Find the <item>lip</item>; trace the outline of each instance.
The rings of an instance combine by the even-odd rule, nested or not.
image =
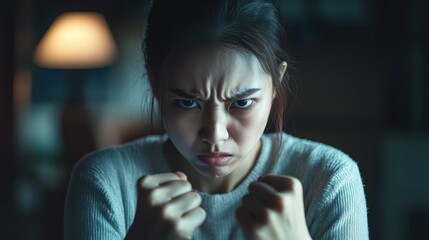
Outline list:
[[[212,166],[222,166],[228,164],[228,162],[232,159],[233,155],[229,153],[217,152],[219,153],[208,153],[197,155],[197,157],[199,160],[207,165]]]

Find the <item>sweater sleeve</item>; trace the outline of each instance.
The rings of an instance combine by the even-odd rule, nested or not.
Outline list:
[[[362,180],[360,174],[357,164],[347,156],[343,156],[342,161],[334,161],[335,164],[329,166],[331,173],[326,175],[324,181],[319,181],[324,185],[317,200],[312,205],[309,209],[308,215],[311,219],[309,225],[310,234],[314,240],[340,240],[344,239],[355,240],[362,240],[369,239],[367,216],[367,210],[365,197]]]
[[[99,181],[97,169],[87,163],[94,159],[84,159],[78,163],[74,169],[70,180],[65,204],[64,227],[64,237],[66,240],[77,239],[101,239],[105,240],[114,239],[123,239],[120,229],[121,229],[118,219],[114,212],[115,206],[114,194],[108,186],[108,183]]]

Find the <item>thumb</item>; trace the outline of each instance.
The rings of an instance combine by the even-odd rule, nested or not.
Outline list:
[[[177,171],[174,173],[182,180],[187,181],[187,177],[183,172]]]

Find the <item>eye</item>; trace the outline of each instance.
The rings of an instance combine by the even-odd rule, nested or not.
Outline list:
[[[176,101],[179,107],[186,109],[190,109],[197,108],[199,107],[199,103],[198,105],[197,101],[193,100],[181,99],[180,99],[176,100]]]
[[[234,108],[245,109],[249,108],[253,103],[254,101],[251,99],[241,99],[236,101],[232,104]]]

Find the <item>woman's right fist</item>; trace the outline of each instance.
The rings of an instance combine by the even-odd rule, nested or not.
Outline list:
[[[137,183],[137,190],[138,194],[136,214],[132,225],[129,230],[125,239],[191,239],[194,229],[202,224],[205,219],[206,215],[205,211],[200,207],[201,201],[200,195],[192,191],[192,186],[187,180],[187,176],[179,171],[174,173],[167,173],[148,175],[140,178]]]

